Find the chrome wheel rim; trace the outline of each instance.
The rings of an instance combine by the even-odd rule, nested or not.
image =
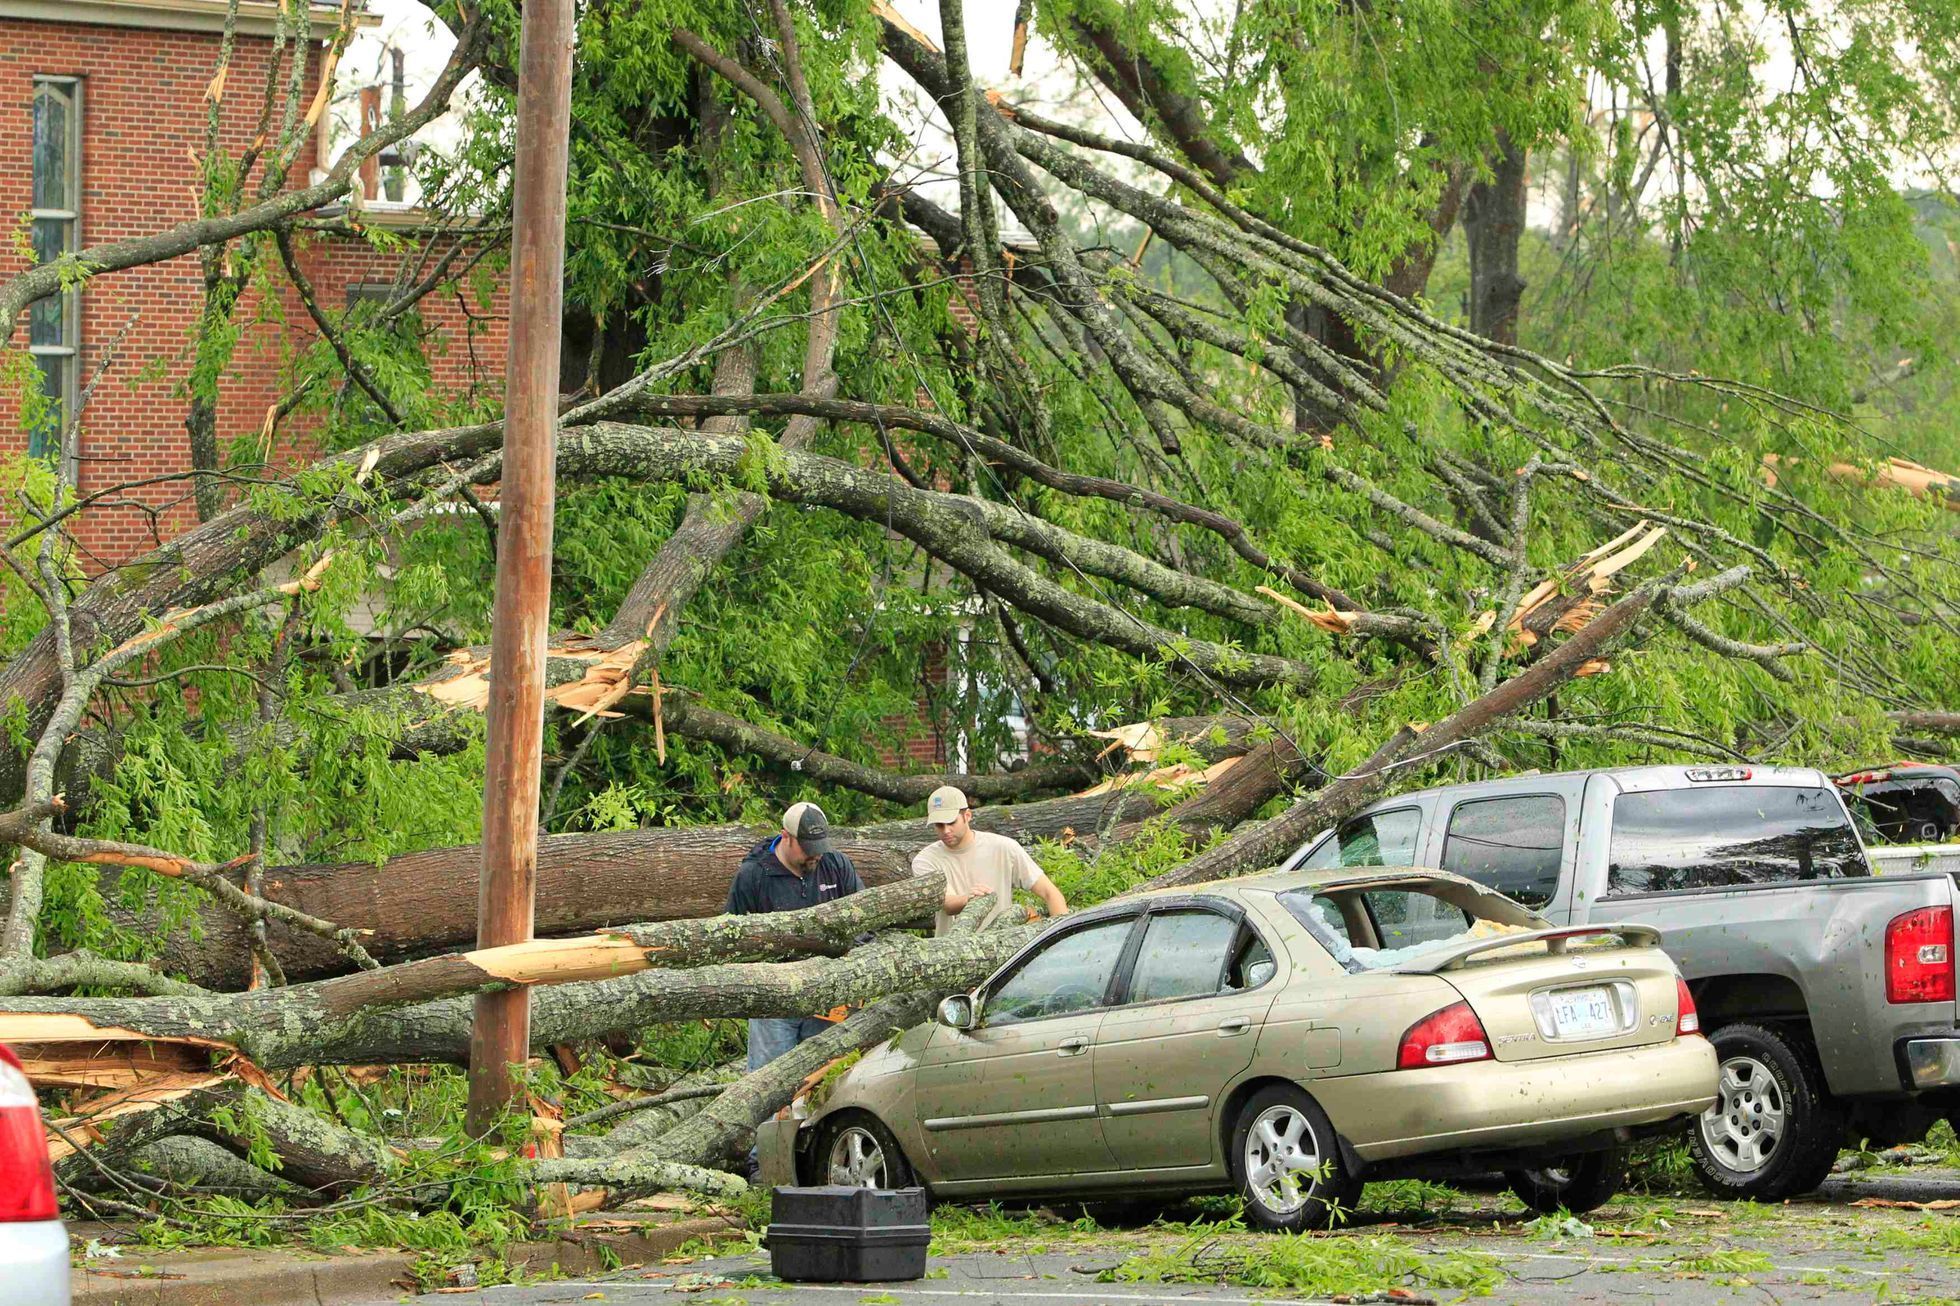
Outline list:
[[[1572,1182],[1571,1169],[1562,1166],[1539,1168],[1526,1170],[1525,1174],[1541,1188],[1556,1191],[1566,1187]]]
[[[829,1153],[826,1181],[832,1185],[873,1188],[886,1188],[887,1166],[886,1159],[878,1140],[865,1128],[851,1124],[839,1132],[832,1142]]]
[[[1245,1138],[1242,1161],[1250,1194],[1266,1209],[1278,1215],[1290,1215],[1308,1204],[1321,1168],[1320,1147],[1310,1122],[1298,1109],[1287,1105],[1275,1105],[1256,1117]]]
[[[1706,1150],[1723,1166],[1740,1174],[1759,1171],[1774,1158],[1785,1134],[1789,1108],[1782,1086],[1764,1064],[1753,1057],[1737,1056],[1721,1063],[1717,1101],[1700,1118],[1699,1127]]]

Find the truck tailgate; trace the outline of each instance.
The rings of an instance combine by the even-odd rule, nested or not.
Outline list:
[[[1724,994],[1733,995],[1735,1009],[1774,1020],[1788,1003],[1789,1015],[1806,1017],[1831,1089],[1840,1095],[1898,1092],[1903,1085],[1896,1052],[1904,1038],[1954,1034],[1957,1013],[1955,1001],[1891,1003],[1886,993],[1886,933],[1892,921],[1923,908],[1955,909],[1955,879],[1945,874],[1824,879],[1811,882],[1602,898],[1589,911],[1594,922],[1624,918],[1652,925],[1704,1004],[1703,1022],[1711,1029],[1724,1020]]]

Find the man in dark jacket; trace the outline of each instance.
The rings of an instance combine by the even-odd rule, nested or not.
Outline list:
[[[862,881],[849,858],[830,847],[827,817],[815,803],[798,802],[785,812],[781,833],[755,846],[745,857],[732,884],[725,911],[730,914],[752,914],[806,909],[862,890]],[[749,1020],[747,1064],[750,1071],[757,1069],[829,1027],[829,1022],[815,1016],[758,1018]]]

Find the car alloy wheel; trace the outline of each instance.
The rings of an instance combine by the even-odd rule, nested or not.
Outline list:
[[[830,1144],[825,1181],[832,1185],[873,1188],[888,1188],[888,1165],[881,1142],[865,1127],[853,1124],[838,1130]]]
[[[1254,1120],[1244,1142],[1243,1170],[1256,1199],[1275,1215],[1286,1216],[1299,1211],[1310,1200],[1316,1179],[1320,1177],[1322,1164],[1321,1149],[1310,1121],[1296,1108],[1287,1104],[1277,1104],[1266,1109]]]
[[[1769,1163],[1786,1134],[1787,1103],[1780,1083],[1763,1063],[1750,1056],[1736,1056],[1721,1062],[1717,1101],[1701,1117],[1698,1125],[1705,1148],[1729,1168],[1742,1175],[1756,1172]]]

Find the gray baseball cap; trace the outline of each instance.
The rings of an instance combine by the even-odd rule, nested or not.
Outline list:
[[[783,819],[783,831],[795,838],[807,854],[819,857],[832,851],[829,839],[829,827],[826,815],[817,804],[809,802],[798,802],[787,809]]]

